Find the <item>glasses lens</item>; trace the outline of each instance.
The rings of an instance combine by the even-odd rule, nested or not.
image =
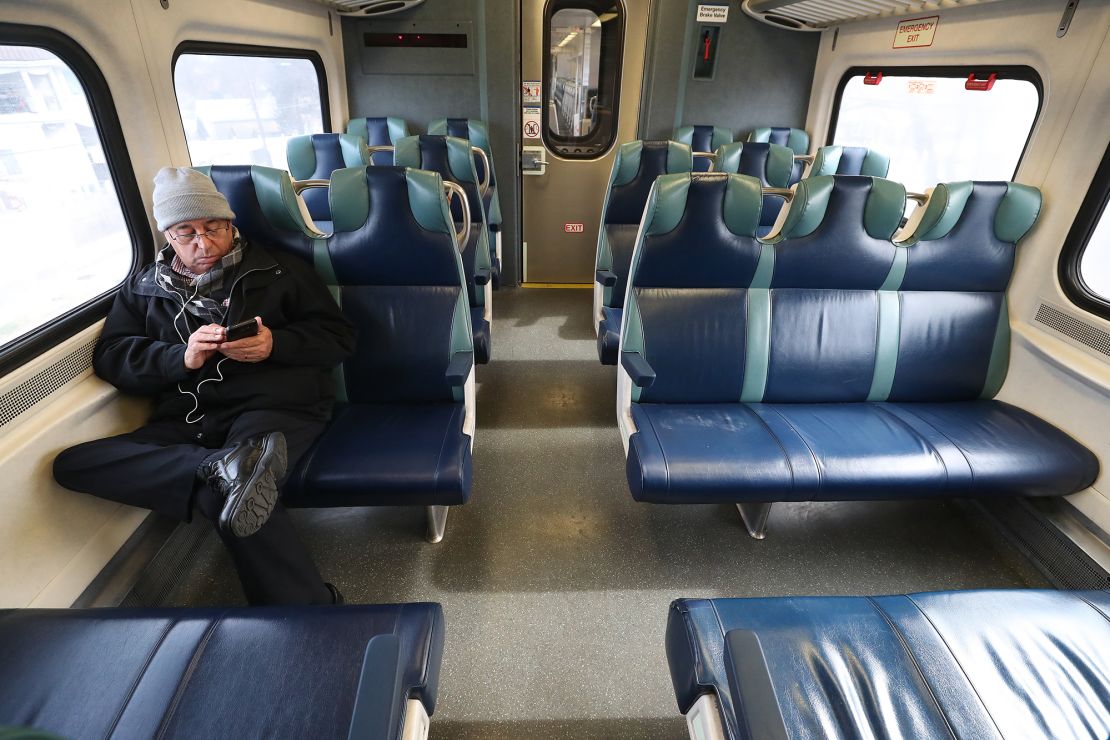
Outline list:
[[[173,235],[176,241],[181,244],[189,244],[197,240],[198,234],[194,232],[186,232],[184,233],[176,233]]]

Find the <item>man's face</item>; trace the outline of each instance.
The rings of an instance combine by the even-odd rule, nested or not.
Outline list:
[[[192,272],[198,275],[203,274],[213,267],[230,251],[233,240],[233,232],[230,221],[225,219],[200,219],[176,224],[165,231],[164,235],[180,260]]]

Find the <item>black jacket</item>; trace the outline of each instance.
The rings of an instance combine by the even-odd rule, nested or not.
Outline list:
[[[201,380],[217,377],[216,364],[225,356],[215,352],[200,370],[190,371],[184,366],[187,337],[203,323],[183,309],[181,299],[156,284],[153,264],[127,282],[117,295],[94,352],[93,364],[96,374],[126,393],[154,396],[153,418],[183,418],[193,409],[194,401],[184,390],[199,395],[199,413],[225,426],[243,411],[262,409],[302,412],[314,418],[327,419],[334,397],[332,369],[354,350],[355,330],[311,267],[294,256],[271,253],[255,244],[249,244],[233,280],[225,326],[258,315],[273,334],[272,355],[260,363],[242,363],[228,359],[219,366],[224,380],[208,382],[196,389]]]

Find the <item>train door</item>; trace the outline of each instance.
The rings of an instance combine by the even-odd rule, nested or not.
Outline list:
[[[596,242],[603,201],[616,148],[620,143],[635,139],[644,62],[649,4],[646,0],[524,0],[521,18],[522,139],[523,277],[524,283],[593,284]]]

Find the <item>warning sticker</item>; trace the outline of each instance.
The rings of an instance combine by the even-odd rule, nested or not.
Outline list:
[[[522,126],[523,138],[528,139],[538,139],[541,135],[542,113],[542,108],[538,106],[525,106],[522,110]]]
[[[899,21],[892,49],[926,47],[932,45],[937,27],[939,23],[939,15],[920,18],[910,19]]]
[[[522,103],[524,106],[537,105],[541,103],[542,90],[541,81],[535,80],[531,81],[522,81]]]
[[[697,10],[697,23],[726,23],[728,18],[729,5],[699,4]]]

